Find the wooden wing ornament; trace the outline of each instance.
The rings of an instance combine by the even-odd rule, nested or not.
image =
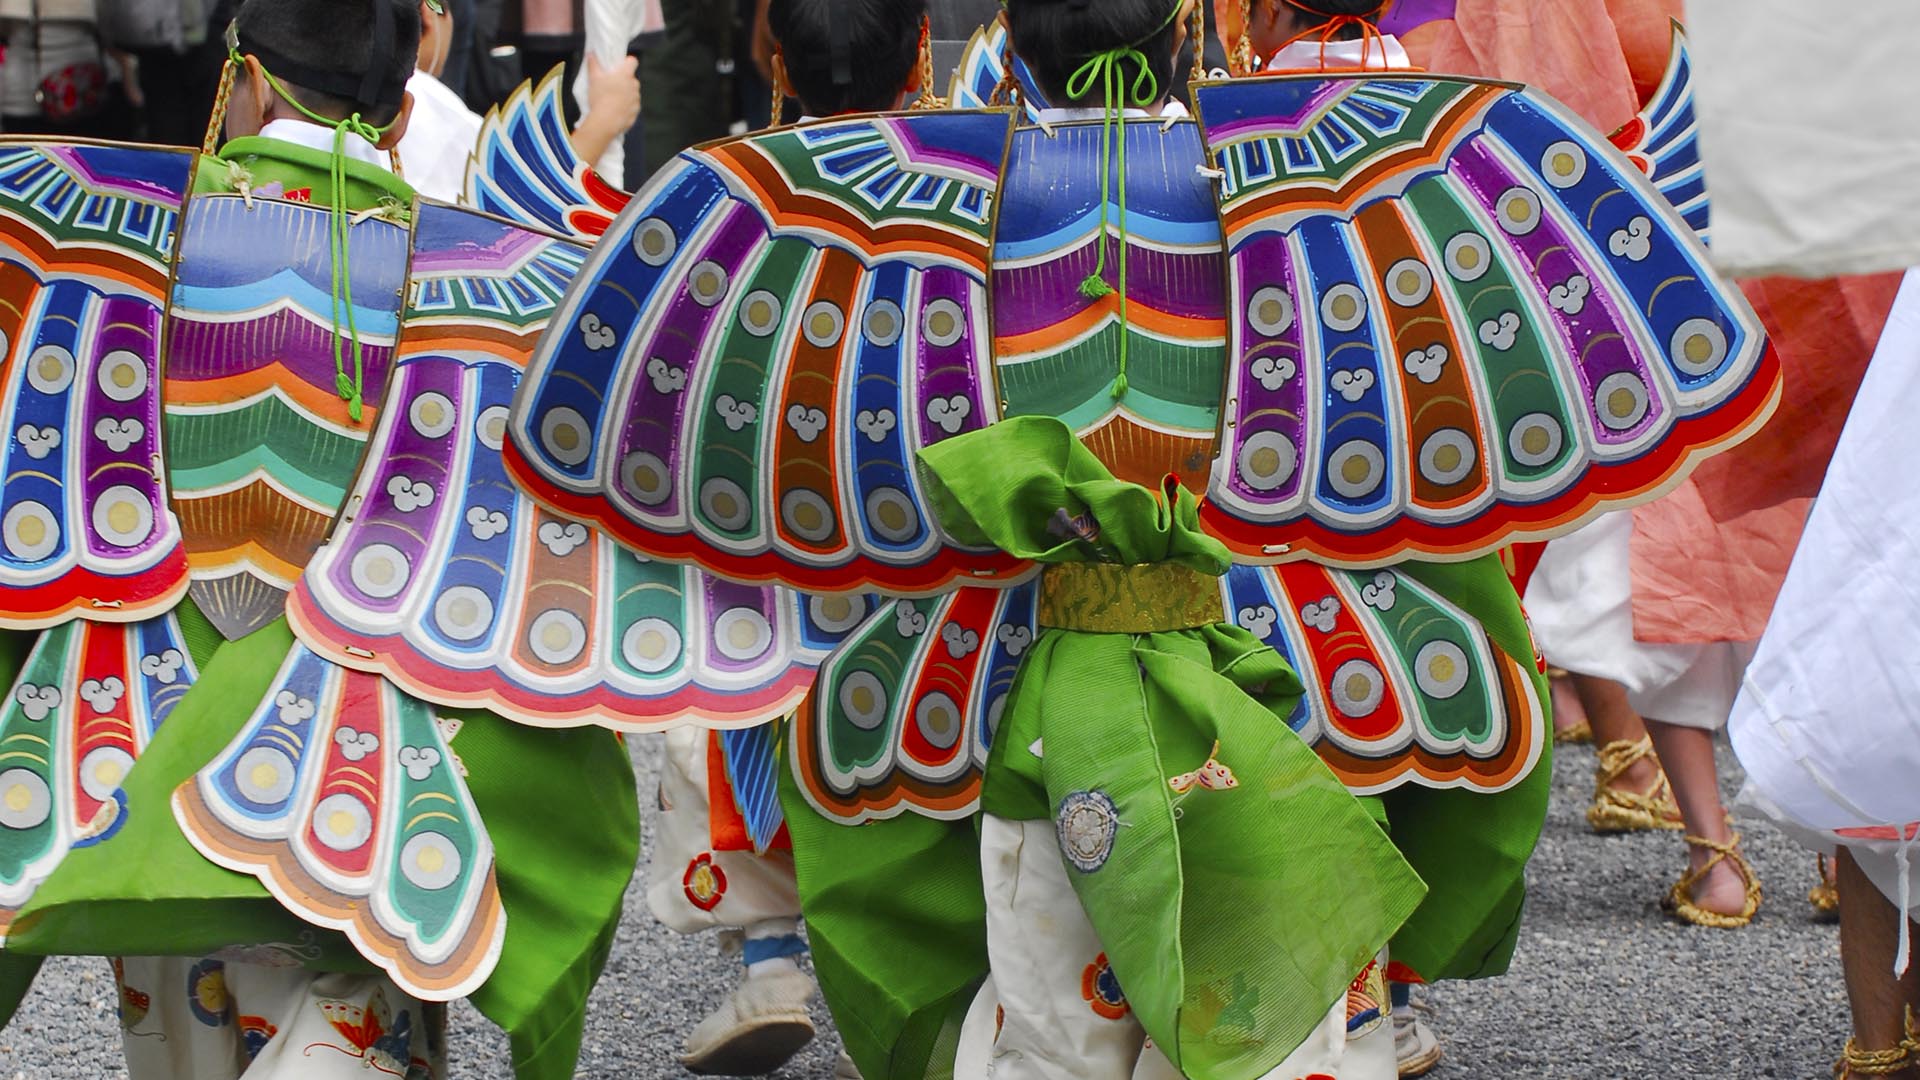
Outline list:
[[[1035,84],[1027,65],[1010,49],[1010,33],[1003,14],[974,31],[962,53],[949,86],[948,99],[951,107],[958,109],[990,108],[1002,102],[997,101],[1007,83],[1009,66],[1012,70],[1012,98],[1006,104],[1017,104],[1026,122],[1036,122],[1047,103]]]
[[[1705,187],[1697,138],[1690,52],[1684,28],[1674,21],[1668,66],[1656,91],[1636,117],[1609,136],[1609,141],[1651,180],[1705,244],[1710,241],[1710,200]]]
[[[564,82],[558,69],[537,83],[523,83],[511,96],[488,113],[467,172],[466,204],[532,228],[542,229],[590,243],[604,232],[631,196],[601,179],[571,146],[563,105]]]
[[[632,202],[598,245],[532,361],[512,416],[509,468],[537,500],[565,515],[593,523],[642,554],[692,563],[735,580],[775,581],[819,593],[879,590],[929,596],[962,579],[1010,579],[1030,569],[997,552],[962,550],[925,518],[913,464],[917,449],[990,423],[1000,414],[989,363],[985,289],[991,198],[1012,118],[1004,111],[862,117],[803,125],[688,151],[660,172]]]

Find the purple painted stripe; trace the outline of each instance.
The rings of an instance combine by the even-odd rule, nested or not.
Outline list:
[[[443,274],[508,270],[551,241],[545,236],[504,226],[484,244],[480,242],[480,228],[476,226],[471,237],[453,238],[445,246],[431,247],[417,244],[413,260],[414,275]],[[489,220],[473,215],[487,225],[499,225]]]
[[[947,346],[938,346],[926,339],[924,331],[916,334],[918,399],[924,443],[930,445],[951,436],[982,428],[986,422],[985,393],[973,358],[987,355],[986,343],[977,340],[973,317],[986,300],[983,289],[958,270],[943,267],[927,270],[922,279],[922,312],[943,298],[957,304],[963,314],[961,337]],[[957,412],[965,412],[951,431],[939,421],[944,416],[949,424]]]
[[[763,667],[780,648],[785,628],[780,624],[781,613],[776,604],[774,591],[771,587],[742,584],[704,573],[698,575],[704,590],[707,651],[704,663],[709,668],[731,674],[739,674]],[[739,607],[759,613],[765,619],[771,631],[766,644],[756,655],[744,660],[731,659],[716,644],[721,616]]]
[[[993,276],[995,335],[1003,337],[1027,333],[1064,322],[1096,303],[1079,294],[1079,286],[1098,264],[1097,246],[1090,237],[1088,243],[1048,262],[1025,267],[995,269]],[[1178,255],[1128,244],[1128,302],[1182,317],[1219,319],[1224,315],[1225,303],[1219,251]],[[1117,290],[1119,284],[1118,245],[1111,247],[1103,279]]]
[[[235,322],[199,320],[179,310],[173,312],[167,331],[167,378],[188,381],[212,380],[248,372],[279,362],[306,384],[330,393],[336,389],[336,373],[332,332],[299,313],[284,309],[264,317]],[[393,347],[367,343],[363,337],[364,397],[369,403],[382,401],[391,366]],[[349,341],[341,352],[350,374],[353,362]]]
[[[1234,277],[1246,295],[1239,297],[1239,309],[1231,314],[1239,337],[1232,355],[1244,358],[1236,375],[1238,391],[1232,442],[1225,466],[1228,488],[1239,497],[1256,504],[1277,505],[1298,497],[1303,479],[1313,468],[1307,457],[1308,402],[1301,311],[1315,311],[1315,303],[1302,297],[1302,274],[1296,271],[1284,235],[1265,231],[1248,242],[1232,256]],[[1246,483],[1239,466],[1241,451],[1250,438],[1263,433],[1277,433],[1294,446],[1296,466],[1285,482],[1269,490],[1259,490]],[[1296,315],[1280,336],[1267,336],[1253,328],[1246,309],[1254,293],[1269,285],[1280,285],[1292,299]],[[1265,373],[1270,380],[1279,378],[1275,369],[1291,362],[1295,374],[1270,390],[1255,373]]]
[[[981,187],[993,187],[999,179],[999,159],[990,159],[950,149],[936,149],[925,144],[919,140],[911,123],[904,118],[887,118],[874,122],[879,126],[886,128],[904,153],[899,162],[900,167],[911,169],[915,166],[934,165],[948,170],[963,172],[975,178]]]
[[[1579,374],[1593,433],[1602,444],[1626,444],[1663,419],[1667,407],[1654,390],[1656,385],[1648,359],[1641,354],[1631,335],[1633,316],[1623,316],[1612,293],[1600,285],[1606,275],[1576,257],[1572,239],[1542,210],[1538,226],[1523,236],[1513,236],[1500,227],[1488,230],[1508,244],[1534,273],[1519,275],[1516,288],[1532,287],[1554,331],[1559,334]],[[1504,167],[1487,148],[1485,135],[1476,135],[1456,152],[1448,167],[1490,221],[1499,222],[1498,199],[1509,189],[1526,186],[1522,177]],[[1646,389],[1648,409],[1637,425],[1623,431],[1613,430],[1600,423],[1593,399],[1597,385],[1609,376],[1622,371],[1635,373]],[[1596,284],[1578,315],[1569,316],[1550,305],[1545,290],[1579,272]]]
[[[462,382],[463,365],[456,360],[436,358],[409,362],[398,374],[394,409],[382,418],[382,442],[370,447],[367,459],[372,475],[359,486],[367,495],[348,534],[335,542],[338,553],[327,572],[332,585],[356,607],[383,613],[397,612],[415,591],[434,585],[420,570],[439,517],[460,512],[462,493],[449,488],[461,478],[452,474],[456,447],[469,428]],[[368,594],[354,583],[352,568],[355,554],[372,544],[389,544],[404,555],[410,570],[406,587],[385,600]],[[443,433],[431,436],[412,421],[411,405],[429,392],[447,399]],[[421,505],[415,502],[418,483],[432,487],[431,501]],[[397,493],[390,487],[398,479],[405,480],[408,490]]]
[[[161,481],[151,467],[158,453],[161,428],[156,356],[161,312],[151,301],[133,297],[102,298],[92,356],[83,370],[93,375],[81,389],[85,396],[80,428],[67,434],[80,442],[82,500],[90,515],[97,499],[110,488],[130,486],[147,498],[154,524],[142,541],[126,548],[110,543],[90,526],[85,530],[91,555],[109,558],[127,558],[178,541],[173,530],[163,527],[167,512]],[[99,376],[104,358],[116,353],[132,354],[145,370],[144,390],[127,400],[117,400],[106,392]],[[108,439],[123,440],[136,424],[141,433],[116,452]],[[128,358],[116,357],[116,368]]]
[[[680,459],[682,440],[678,437],[691,394],[684,389],[659,392],[643,373],[632,381],[626,401],[615,403],[623,429],[610,468],[615,470],[630,452],[643,451],[656,455],[676,482],[666,500],[649,508],[649,512],[668,516],[678,512],[680,500],[677,480],[687,471]],[[683,281],[651,339],[641,349],[629,350],[629,356],[661,360],[692,374],[709,334],[722,332],[734,306],[724,299],[713,307],[701,306]],[[711,237],[692,264],[710,260],[725,270],[732,284],[768,230],[756,212],[743,204],[734,203],[721,226]]]
[[[1208,149],[1217,150],[1232,142],[1256,137],[1277,138],[1295,137],[1301,135],[1301,126],[1317,112],[1354,85],[1355,81],[1335,79],[1319,85],[1296,110],[1283,114],[1261,114],[1234,120],[1209,121],[1207,128]]]

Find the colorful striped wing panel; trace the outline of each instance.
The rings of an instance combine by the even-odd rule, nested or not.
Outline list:
[[[0,942],[17,914],[70,850],[101,841],[121,828],[128,810],[120,784],[155,733],[194,682],[197,674],[172,614],[136,623],[105,623],[77,619],[42,633],[0,708],[0,848]]]
[[[832,120],[726,142],[684,154],[649,183],[596,249],[532,362],[513,412],[510,466],[537,499],[571,517],[594,523],[643,554],[691,562],[734,579],[776,581],[817,592],[885,590],[926,595],[976,575],[1005,580],[1028,569],[999,552],[956,549],[927,519],[913,463],[918,448],[991,423],[999,413],[988,356],[986,289],[990,203],[1012,118],[1003,112],[907,114]]]
[[[186,209],[168,323],[164,400],[175,507],[185,529],[195,602],[224,635],[234,640],[281,616],[285,598],[342,507],[373,430],[390,380],[409,242],[408,229],[376,218],[352,225],[350,243],[351,319],[365,347],[360,362],[366,408],[356,422],[340,394],[340,376],[357,370],[350,348],[336,352],[329,210],[257,196],[198,195]]]
[[[1210,181],[1196,170],[1206,161],[1197,124],[1137,119],[1123,125],[1127,152],[1111,154],[1111,175],[1102,183],[1103,129],[1098,122],[1021,129],[1014,134],[997,209],[992,284],[995,371],[1006,415],[1045,415],[1063,419],[1118,477],[1154,489],[1169,472],[1196,490],[1204,489],[1213,458],[1226,360],[1226,322],[1220,228]],[[1089,299],[1082,287],[1098,269],[1107,294]],[[1114,395],[1125,348],[1127,392]],[[1118,180],[1123,160],[1126,179],[1124,195]]]
[[[431,708],[378,676],[349,671],[296,644],[245,726],[227,748],[173,793],[174,815],[196,848],[220,866],[256,876],[289,910],[312,923],[344,932],[362,954],[379,965],[409,994],[436,1002],[461,997],[483,984],[497,962],[506,929],[506,914],[495,882],[493,849],[448,739]]]
[[[416,227],[411,289],[388,401],[343,521],[301,578],[287,608],[295,630],[308,646],[340,665],[384,675],[416,697],[448,705],[485,707],[528,724],[564,726],[594,723],[637,731],[682,723],[745,726],[783,715],[798,703],[826,650],[800,598],[781,587],[730,583],[689,567],[639,557],[585,526],[542,509],[512,485],[502,458],[509,408],[526,359],[586,256],[583,248],[464,209],[422,203]]]
[[[1675,485],[1698,459],[1749,436],[1769,416],[1781,390],[1778,362],[1741,294],[1715,276],[1693,231],[1649,180],[1557,103],[1507,83],[1413,76],[1282,76],[1200,86],[1196,95],[1210,150],[1225,173],[1219,199],[1228,252],[1230,368],[1222,443],[1202,520],[1244,558],[1261,561],[1307,558],[1352,566],[1473,557],[1513,540],[1555,535],[1603,511],[1651,498]]]
[[[161,443],[159,356],[161,325],[178,214],[193,158],[183,151],[101,145],[0,143],[0,627],[50,626],[72,618],[133,622],[169,611],[188,586],[181,525],[170,507]]]

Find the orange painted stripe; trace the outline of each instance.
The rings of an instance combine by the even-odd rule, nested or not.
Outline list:
[[[250,371],[209,379],[166,379],[165,399],[167,405],[214,405],[229,404],[277,387],[304,410],[321,420],[348,428],[371,428],[380,412],[373,402],[367,402],[361,421],[354,421],[348,411],[347,403],[331,390],[313,386],[278,361]]]
[[[1117,315],[1119,308],[1118,294],[1112,294],[1092,303],[1072,316],[1051,325],[1024,333],[995,337],[996,355],[1003,358],[1054,350],[1087,333],[1110,315]],[[1227,331],[1225,318],[1198,318],[1162,312],[1132,300],[1127,307],[1127,323],[1154,334],[1190,343],[1198,339],[1214,338],[1224,341]]]
[[[848,339],[862,332],[853,302],[865,273],[858,258],[841,247],[824,248],[799,318],[805,321],[807,309],[822,301],[830,303],[841,313],[841,332],[825,347],[810,343],[804,332],[795,339],[776,411],[761,421],[779,425],[773,448],[777,488],[773,514],[780,538],[803,550],[829,556],[847,546],[841,521],[832,520],[830,534],[818,542],[802,538],[789,527],[777,500],[790,491],[803,488],[817,493],[836,516],[841,505],[833,451],[842,357]],[[823,435],[808,443],[785,419],[790,409],[797,407],[819,411],[829,419]],[[916,361],[910,354],[903,359],[903,365]]]
[[[251,564],[283,580],[296,580],[304,570],[304,566],[296,565],[281,558],[259,543],[250,540],[225,548],[188,552],[188,565],[196,571],[235,569]]]

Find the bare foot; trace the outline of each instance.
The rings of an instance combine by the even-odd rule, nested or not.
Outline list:
[[[1722,860],[1691,886],[1689,893],[1694,904],[1706,910],[1729,916],[1738,916],[1744,912],[1746,905],[1746,880],[1730,860]],[[1690,851],[1689,868],[1696,871],[1714,856],[1712,852],[1693,847]]]
[[[1663,774],[1655,758],[1648,756],[1636,761],[1606,786],[1614,790],[1653,797],[1663,781]]]

